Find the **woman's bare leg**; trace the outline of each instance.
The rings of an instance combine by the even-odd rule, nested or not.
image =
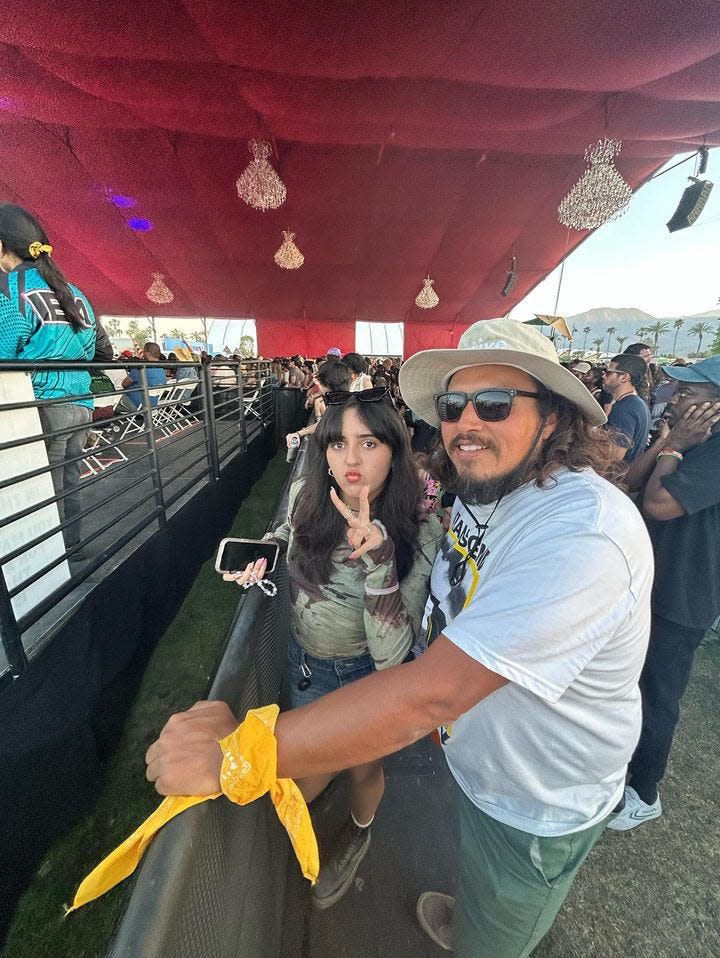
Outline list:
[[[338,773],[332,773],[328,774],[320,775],[295,780],[306,802],[310,802],[322,792],[323,790],[336,775]]]
[[[383,762],[381,760],[362,765],[349,770],[350,782],[350,806],[355,823],[364,826],[371,822],[379,805],[384,793],[384,779]]]

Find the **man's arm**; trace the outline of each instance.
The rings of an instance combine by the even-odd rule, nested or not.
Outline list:
[[[658,435],[651,445],[630,464],[623,481],[631,492],[637,491],[645,485],[656,466],[658,453],[668,445],[669,426],[661,419]]]
[[[489,670],[441,635],[420,658],[410,663],[375,673],[361,682],[355,682],[332,694],[322,697],[305,708],[281,714],[276,727],[278,742],[278,774],[283,777],[302,777],[357,766],[392,753],[418,740],[440,725],[448,725],[490,694],[508,683],[505,678]]]
[[[662,479],[675,473],[680,465],[680,460],[672,456],[662,456],[658,460],[646,484],[642,505],[642,512],[645,517],[658,521],[666,521],[686,515],[685,507],[662,485]],[[663,446],[682,453],[707,440],[713,427],[720,419],[720,402],[706,402],[690,407],[668,433]]]
[[[396,751],[420,739],[437,726],[450,723],[508,681],[503,677],[490,671],[441,635],[418,660],[376,673],[325,696],[307,706],[279,715],[276,727],[279,777],[297,778],[326,773],[363,764]],[[239,722],[224,702],[204,702],[169,719],[158,740],[147,752],[147,775],[161,794],[209,794],[219,790],[219,776],[222,757],[217,741],[231,732]]]
[[[312,435],[316,430],[318,423],[315,422],[306,426],[295,432],[288,433],[286,436],[286,443],[289,449],[290,447],[291,438],[295,436],[299,437],[301,439],[306,436]]]

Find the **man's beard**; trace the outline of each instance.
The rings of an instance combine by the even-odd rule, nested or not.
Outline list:
[[[469,475],[462,474],[455,466],[450,455],[446,452],[455,474],[451,491],[472,505],[484,505],[492,503],[514,491],[530,478],[531,468],[538,456],[537,446],[545,420],[543,419],[529,450],[518,465],[502,474],[485,479],[476,479]],[[497,452],[497,448],[491,440],[481,438],[471,432],[456,436],[450,448],[458,448],[462,442],[480,443],[491,452]]]
[[[524,461],[515,468],[499,476],[482,480],[475,479],[468,475],[462,475],[455,469],[457,477],[453,484],[453,491],[462,499],[472,505],[486,505],[494,502],[518,488],[526,481],[529,465]]]

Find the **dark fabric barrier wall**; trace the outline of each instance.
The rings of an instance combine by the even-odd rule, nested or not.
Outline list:
[[[283,920],[286,906],[291,907],[308,890],[268,797],[242,808],[222,797],[192,808],[167,825],[154,840],[140,868],[129,905],[108,956],[112,958],[196,958],[200,955],[210,958],[278,958],[301,958],[303,923]],[[281,561],[273,577],[278,587],[277,597],[269,598],[252,589],[242,603],[209,697],[226,701],[238,716],[259,705],[282,701],[289,626],[288,572]],[[275,524],[285,518],[290,479],[275,517]],[[301,472],[306,448],[302,448],[292,477]]]
[[[100,784],[100,763],[111,753],[149,654],[178,611],[203,562],[210,557],[233,520],[239,504],[276,450],[277,431],[269,430],[251,444],[248,453],[228,463],[220,480],[207,486],[89,595],[83,604],[20,678],[0,693],[0,944],[15,904],[51,843],[75,824],[91,805]],[[278,419],[285,428],[299,428],[302,405],[297,395],[278,391]]]

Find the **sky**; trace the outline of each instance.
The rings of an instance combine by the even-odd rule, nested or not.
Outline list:
[[[695,173],[695,159],[691,160],[649,182],[634,195],[624,216],[596,230],[566,261],[557,313],[566,317],[597,307],[636,307],[659,318],[688,316],[714,309],[720,297],[720,148],[710,151],[708,168],[704,176],[716,184],[701,215],[692,227],[670,234],[665,225],[676,209],[690,174]],[[402,351],[402,324],[358,323],[356,348],[360,353],[401,355]],[[537,313],[555,313],[559,267],[512,309],[510,316],[520,320],[532,318]],[[218,352],[224,344],[232,349],[238,345],[242,334],[256,335],[254,320],[208,320],[209,338]],[[157,320],[158,334],[167,333],[171,327],[200,329],[198,320]],[[682,159],[682,154],[667,163],[665,169]]]
[[[692,315],[710,310],[717,305],[720,294],[720,148],[710,152],[708,167],[703,177],[714,182],[715,186],[701,215],[691,227],[671,234],[665,225],[675,211],[683,191],[695,169],[694,159],[649,182],[634,195],[624,216],[596,230],[566,261],[557,313],[566,317],[597,307],[635,307],[658,317]],[[525,320],[537,313],[553,314],[558,287],[559,267],[510,312],[513,318]],[[684,157],[680,156],[666,164],[666,168]]]

